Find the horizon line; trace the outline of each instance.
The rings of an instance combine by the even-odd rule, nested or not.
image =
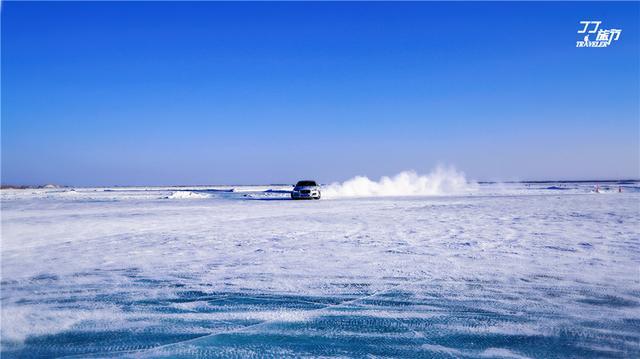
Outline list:
[[[0,189],[43,189],[49,186],[54,186],[51,188],[88,188],[131,187],[135,188],[146,187],[196,187],[249,186],[281,186],[294,185],[287,183],[272,183],[262,184],[258,183],[250,184],[194,184],[190,185],[184,184],[146,185],[66,185],[50,183],[34,185],[14,184],[6,184],[0,183]],[[496,181],[471,181],[479,184],[514,183],[531,184],[554,183],[610,183],[633,182],[640,182],[640,178],[624,178],[620,179],[599,179],[565,180],[518,180]],[[328,185],[332,183],[324,183],[320,185]]]

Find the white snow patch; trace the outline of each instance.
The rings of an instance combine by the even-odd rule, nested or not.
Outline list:
[[[117,321],[120,326],[124,323],[124,319],[122,322],[118,321],[120,312],[119,309],[113,308],[71,309],[55,309],[44,305],[40,306],[3,306],[2,311],[2,339],[11,342],[22,342],[30,336],[49,335],[67,331],[79,324],[88,321],[106,321],[110,322]]]
[[[525,356],[504,348],[489,348],[480,353],[480,357],[491,358],[499,358],[520,359],[526,359],[530,357]]]
[[[438,353],[442,353],[457,357],[463,356],[466,354],[462,351],[457,349],[446,347],[446,346],[430,344],[422,344],[421,348],[428,351]]]
[[[167,197],[167,199],[195,199],[210,198],[210,195],[209,195],[205,193],[200,193],[189,191],[176,191]]]

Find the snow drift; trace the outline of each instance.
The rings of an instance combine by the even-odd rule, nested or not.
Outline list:
[[[170,195],[165,198],[170,199],[195,199],[210,198],[211,196],[205,193],[201,193],[189,191],[175,191]]]
[[[373,181],[364,176],[357,176],[342,183],[333,183],[323,188],[323,197],[328,198],[353,197],[407,196],[429,196],[466,193],[476,188],[475,182],[470,182],[466,180],[464,173],[458,171],[453,167],[445,167],[439,166],[427,175],[420,175],[413,171],[404,171],[392,177],[383,176],[379,181]]]

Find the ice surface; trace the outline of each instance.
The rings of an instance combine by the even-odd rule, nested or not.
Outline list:
[[[287,200],[290,186],[101,188],[2,190],[2,246],[1,251],[2,357],[94,356],[99,357],[227,357],[376,356],[399,357],[640,357],[640,194],[637,183],[599,183],[600,193],[593,193],[596,183],[475,184],[469,187],[467,182],[452,194],[426,197],[427,192],[393,192],[413,196],[376,196],[377,190],[358,198],[347,197],[305,202]],[[388,179],[393,183],[422,183],[419,175]]]

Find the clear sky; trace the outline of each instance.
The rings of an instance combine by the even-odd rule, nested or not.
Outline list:
[[[476,180],[640,178],[640,3],[613,3],[362,3],[178,3],[158,2],[22,3],[2,2],[2,180],[3,184],[134,185],[291,183],[303,177],[329,182],[361,175],[377,178],[411,168],[423,174],[439,163],[452,164]],[[607,48],[575,48],[581,20],[601,20],[603,29],[622,28],[620,39]]]

